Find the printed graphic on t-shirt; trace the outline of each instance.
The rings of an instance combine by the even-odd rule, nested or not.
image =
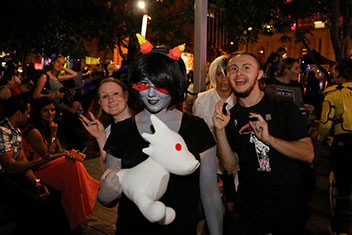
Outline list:
[[[240,129],[239,133],[242,134],[249,134],[250,136],[250,143],[254,144],[257,157],[259,166],[258,171],[262,171],[271,172],[270,161],[268,154],[269,150],[270,152],[270,147],[265,144],[258,139],[255,135],[255,133],[250,124],[246,125]]]
[[[289,100],[292,100],[290,101],[295,102],[295,91],[290,89],[278,88],[276,88],[278,95],[286,98]]]

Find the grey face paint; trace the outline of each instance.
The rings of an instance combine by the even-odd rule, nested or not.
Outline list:
[[[139,92],[140,97],[148,111],[151,113],[157,113],[166,108],[167,108],[171,101],[171,96],[168,94],[164,94],[153,88],[154,84],[148,79],[146,78],[142,80],[138,83],[143,83],[151,86],[150,88]]]

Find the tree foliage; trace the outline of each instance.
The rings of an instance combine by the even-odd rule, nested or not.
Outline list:
[[[176,46],[185,42],[188,46],[192,45],[193,35],[194,10],[193,6],[195,1],[179,0],[164,0],[162,1],[154,1],[150,8],[149,13],[151,17],[151,20],[148,26],[148,30],[147,37],[149,32],[151,36],[150,39],[155,45],[166,45],[170,47]]]
[[[111,51],[116,47],[122,52],[122,48],[128,48],[129,55],[123,59],[130,60],[135,55],[137,46],[135,33],[140,32],[142,17],[142,12],[137,7],[137,1],[121,0],[13,0],[2,3],[2,16],[0,20],[0,25],[3,33],[0,34],[0,50],[8,52],[15,51],[22,59],[32,52],[48,57],[54,54],[68,55],[72,58],[81,58],[88,54],[84,42],[96,39],[99,51]],[[185,22],[190,22],[188,26],[192,28],[192,22],[193,12],[189,15],[192,1],[180,0],[176,1],[166,0],[150,1],[148,3],[148,13],[152,18],[148,26],[148,34],[152,35],[155,44],[171,44],[179,42],[191,42],[189,31],[185,32]],[[120,53],[124,57],[124,53]]]
[[[112,51],[116,44],[119,48],[128,47],[125,39],[137,31],[140,26],[140,21],[136,19],[137,13],[130,2],[126,0],[53,0],[49,1],[45,0],[13,0],[4,2],[2,8],[4,14],[0,21],[1,27],[4,33],[0,34],[0,50],[8,52],[16,51],[23,58],[31,52],[43,54],[42,55],[48,57],[54,54],[59,54],[73,58],[81,58],[88,54],[84,42],[96,39],[99,51]]]
[[[55,0],[51,1],[39,0],[35,1],[25,0],[15,0],[11,1],[7,1],[2,4],[2,8],[4,15],[1,19],[1,27],[4,33],[0,34],[0,49],[4,51],[16,51],[21,55],[25,55],[32,51],[41,53],[46,55],[57,54],[77,56],[78,57],[83,55],[85,51],[80,37],[85,27],[88,27],[92,23],[81,18],[81,11],[84,12],[85,8],[90,8],[90,1],[71,1],[65,0],[57,1]]]
[[[128,55],[124,58],[129,62],[137,52],[137,43],[134,34],[141,31],[142,12],[136,6],[137,1],[122,0],[12,0],[2,3],[2,16],[0,20],[0,24],[2,31],[0,35],[0,51],[15,51],[23,58],[31,52],[39,53],[46,57],[56,54],[69,55],[73,58],[83,58],[87,53],[84,42],[96,38],[99,51],[111,51],[117,46],[120,51],[124,48],[128,48]],[[348,43],[351,32],[351,0],[332,0],[333,8],[330,4],[331,0],[211,0],[219,8],[225,9],[225,17],[220,26],[224,25],[229,33],[230,39],[236,43],[256,42],[260,33],[271,35],[278,32],[284,33],[290,30],[290,26],[299,24],[300,20],[313,15],[319,12],[323,15],[331,16],[331,32],[333,44],[337,58],[345,57],[348,50]],[[148,14],[152,19],[148,21],[147,38],[155,45],[165,44],[170,47],[178,45],[185,42],[190,49],[193,43],[194,0],[146,0],[148,8]],[[310,47],[305,35],[310,32],[303,27],[296,27],[296,39]],[[343,17],[342,27],[338,20]],[[124,53],[119,53],[124,57]]]
[[[291,26],[295,24],[298,26],[300,21],[317,13],[323,14],[328,11],[328,4],[329,0],[293,0],[289,1],[277,0],[217,0],[225,10],[226,17],[222,23],[228,30],[233,41],[237,43],[242,43],[257,42],[259,34],[271,35],[275,33],[284,33],[289,31]],[[310,32],[304,28],[297,27],[296,34],[296,39],[302,40],[302,36]],[[287,40],[287,38],[282,38]]]

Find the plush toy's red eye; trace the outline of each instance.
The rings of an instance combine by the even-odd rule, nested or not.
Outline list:
[[[175,148],[177,151],[181,151],[182,149],[182,145],[179,143],[178,142],[175,146]]]

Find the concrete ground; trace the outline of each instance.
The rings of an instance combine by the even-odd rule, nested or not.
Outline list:
[[[93,211],[92,215],[88,216],[88,219],[84,222],[86,235],[95,235],[114,234],[116,229],[115,224],[117,217],[117,206],[111,208],[107,208],[103,206],[97,201]],[[97,158],[85,159],[83,162],[89,174],[96,179],[99,180],[102,173],[100,163],[99,157],[95,157]]]
[[[310,216],[307,225],[307,230],[305,235],[328,235],[330,234],[328,229],[330,217],[328,195],[328,166],[329,158],[328,149],[320,144],[316,143],[316,159],[314,163],[316,176],[316,186],[309,204]],[[85,230],[87,235],[93,235],[114,234],[115,230],[115,224],[117,217],[116,213],[117,207],[111,208],[105,208],[97,202],[92,215],[90,215],[85,223]],[[85,159],[84,164],[91,176],[99,180],[101,175],[100,165],[98,156],[97,158]]]

